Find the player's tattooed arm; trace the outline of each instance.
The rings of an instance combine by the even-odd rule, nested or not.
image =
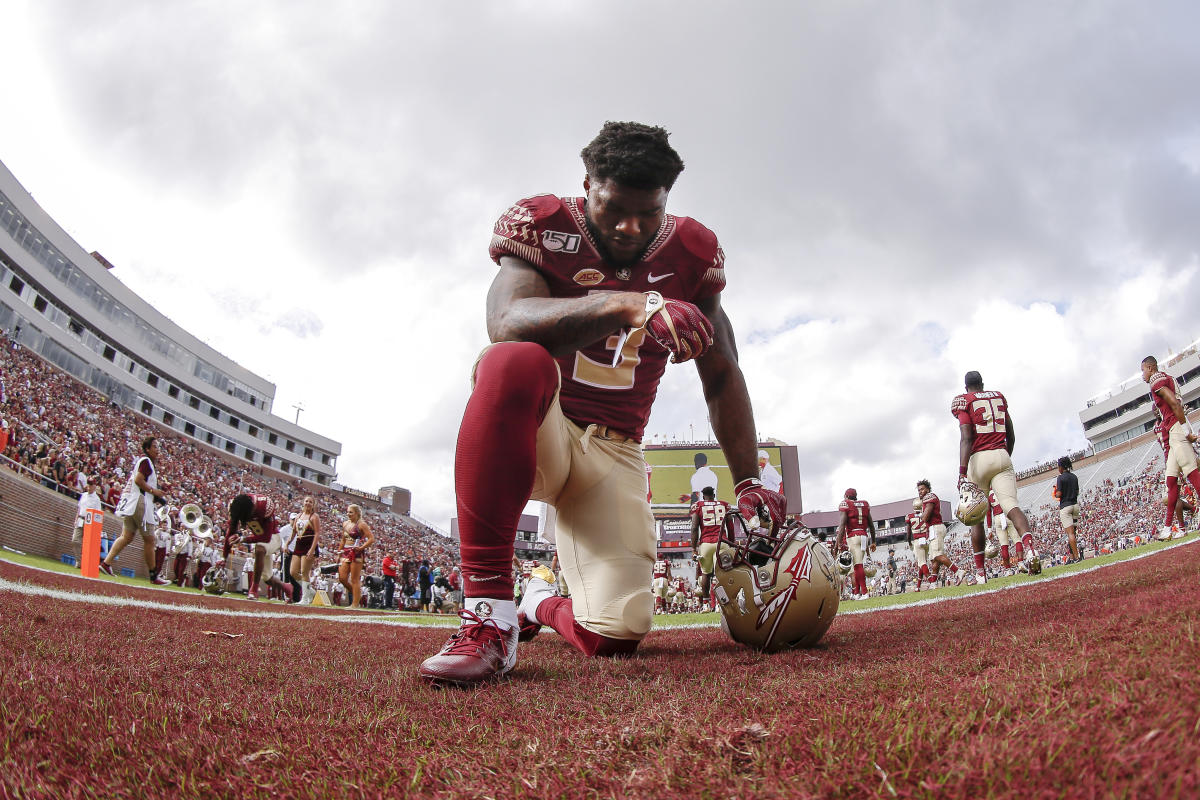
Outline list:
[[[587,346],[624,328],[637,328],[645,322],[646,294],[638,292],[599,292],[576,298],[553,298],[545,279],[527,262],[512,256],[503,256],[501,260],[501,267],[489,290],[487,301],[487,327],[491,342],[512,341],[528,341],[543,345],[553,356],[563,355]]]
[[[712,324],[714,344],[700,357],[695,360],[715,436],[720,443],[735,484],[749,478],[759,478],[757,455],[757,436],[751,403],[744,376],[738,362],[736,342],[731,323],[721,306],[719,294],[695,303]]]

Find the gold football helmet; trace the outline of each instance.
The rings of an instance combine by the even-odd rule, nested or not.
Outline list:
[[[989,503],[987,497],[974,482],[964,479],[959,484],[959,501],[954,514],[964,525],[973,526],[983,522],[989,509]]]
[[[828,548],[817,540],[808,529],[794,521],[781,528],[775,525],[749,530],[739,514],[733,512],[726,516],[714,571],[715,592],[722,614],[722,628],[734,640],[763,652],[815,645],[830,626],[838,610],[841,581]]]

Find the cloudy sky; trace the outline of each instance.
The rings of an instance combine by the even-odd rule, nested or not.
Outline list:
[[[538,193],[579,194],[583,174],[577,153],[608,118],[665,125],[688,166],[670,197],[673,213],[696,217],[718,233],[727,255],[726,309],[734,323],[761,433],[798,446],[807,508],[832,508],[847,484],[875,503],[910,496],[920,476],[948,495],[956,475],[957,429],[947,410],[968,368],[1008,395],[1018,435],[1018,468],[1084,445],[1078,414],[1088,398],[1135,373],[1142,355],[1178,349],[1200,336],[1200,191],[1199,12],[1193,3],[814,2],[810,3],[605,3],[187,2],[0,0],[0,45],[8,65],[1,86],[0,158],[76,241],[107,256],[121,280],[210,344],[278,384],[275,411],[326,434],[343,442],[339,479],[368,491],[393,482],[413,489],[415,513],[445,528],[453,511],[451,461],[470,365],[485,338],[482,307],[494,267],[486,255],[492,222],[514,199]],[[694,368],[669,368],[648,432],[669,436],[709,435]]]

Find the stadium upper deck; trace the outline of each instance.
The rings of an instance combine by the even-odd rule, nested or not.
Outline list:
[[[272,414],[275,386],[264,378],[249,371],[182,329],[123,284],[103,258],[82,248],[43,209],[0,162],[0,304],[0,325],[27,347],[119,404],[237,457],[327,486],[334,480],[341,444]]]
[[[1152,429],[1157,419],[1149,397],[1148,388],[1139,374],[1124,381],[1109,391],[1088,401],[1086,406],[1079,414],[1084,433],[1097,453],[1130,440]],[[1182,402],[1189,412],[1200,407],[1200,381],[1195,380],[1200,374],[1200,342],[1194,342],[1178,354],[1160,359],[1160,369],[1176,378]]]

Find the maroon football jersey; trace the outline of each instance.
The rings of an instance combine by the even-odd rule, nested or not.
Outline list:
[[[921,521],[920,514],[913,512],[905,516],[906,523],[911,530],[913,538],[927,538],[928,531]]]
[[[1006,449],[1007,411],[1007,403],[1002,393],[995,391],[980,391],[961,394],[955,397],[952,403],[951,412],[960,424],[974,424],[976,434],[971,452],[975,453],[987,450]]]
[[[939,525],[944,524],[941,513],[940,503],[935,493],[930,490],[922,499],[922,509],[921,513],[924,520],[927,508],[929,511],[928,519],[925,521],[927,525]]]
[[[1159,418],[1159,422],[1157,426],[1161,441],[1165,448],[1169,440],[1169,433],[1172,427],[1178,423],[1178,419],[1165,398],[1158,391],[1166,388],[1168,397],[1172,397],[1178,401],[1179,399],[1175,380],[1165,372],[1157,372],[1151,376],[1149,383],[1150,387],[1150,395]]]
[[[653,572],[653,577],[655,578],[666,577],[669,571],[669,568],[667,562],[663,560],[654,561]]]
[[[870,508],[868,502],[860,500],[843,499],[839,506],[839,511],[845,512],[847,516],[847,535],[861,535],[867,533],[867,519]]]
[[[516,256],[533,266],[547,282],[552,297],[569,298],[605,291],[657,291],[665,298],[695,302],[719,293],[725,287],[724,256],[715,234],[691,218],[666,215],[660,230],[637,262],[625,268],[612,265],[603,258],[588,229],[584,211],[584,198],[565,198],[543,195],[516,202],[496,223],[489,253],[497,264],[504,255]],[[579,424],[601,423],[640,441],[669,352],[639,331],[626,339],[618,355],[619,331],[612,334],[577,351],[556,358],[562,377],[560,401],[564,415]]]
[[[250,495],[253,501],[253,508],[250,521],[245,525],[252,533],[244,536],[243,540],[249,543],[260,543],[269,541],[278,531],[273,502],[269,497],[261,495]]]
[[[693,504],[689,514],[694,517],[698,515],[700,519],[700,543],[719,543],[724,520],[729,510],[729,504],[723,501],[715,500],[701,500]]]

